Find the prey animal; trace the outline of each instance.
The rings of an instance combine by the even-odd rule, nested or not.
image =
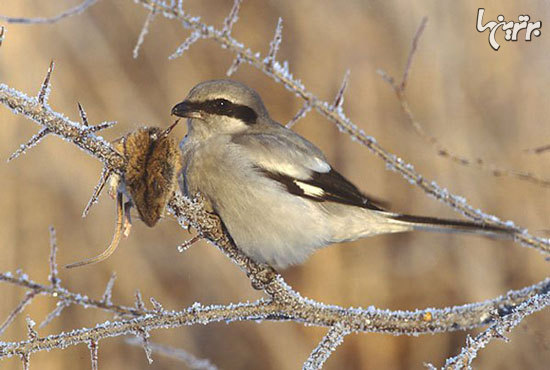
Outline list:
[[[237,247],[256,262],[267,263],[276,268],[302,263],[314,251],[327,245],[380,234],[420,230],[443,232],[465,232],[509,237],[512,233],[508,229],[465,221],[406,215],[387,211],[377,205],[331,166],[323,154],[314,144],[272,119],[258,94],[251,88],[233,80],[214,80],[201,83],[194,87],[183,101],[173,107],[172,114],[187,118],[188,132],[181,144],[183,159],[183,180],[181,186],[185,195],[192,196],[199,192],[213,210],[218,214]]]
[[[123,175],[111,174],[110,183],[110,193],[112,197],[116,197],[117,209],[117,219],[114,236],[108,248],[98,256],[67,265],[67,269],[100,262],[109,257],[116,249],[122,237],[129,235],[131,226],[130,209],[135,206],[142,221],[149,227],[153,227],[163,215],[165,208],[177,185],[177,178],[181,171],[181,153],[178,147],[177,141],[168,136],[178,121],[166,129],[155,127],[142,127],[113,142],[114,149],[124,157],[126,165]],[[125,203],[124,196],[128,199]]]

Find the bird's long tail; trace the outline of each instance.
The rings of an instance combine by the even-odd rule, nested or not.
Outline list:
[[[418,230],[434,232],[449,233],[472,233],[494,238],[513,238],[515,231],[508,228],[467,221],[421,216],[417,216],[391,213],[389,212],[383,212],[385,217],[389,220],[394,221],[405,226],[409,226],[411,230]]]

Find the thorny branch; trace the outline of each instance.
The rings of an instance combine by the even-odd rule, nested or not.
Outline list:
[[[378,68],[377,72],[392,88],[395,93],[401,109],[409,123],[421,138],[423,139],[433,147],[438,155],[449,159],[453,162],[463,166],[474,166],[481,170],[491,173],[494,176],[507,176],[530,182],[534,184],[546,187],[550,187],[550,179],[542,178],[534,173],[502,168],[488,162],[481,158],[466,158],[465,156],[457,154],[445,147],[436,137],[429,134],[415,117],[406,97],[405,91],[413,60],[417,50],[418,43],[427,23],[427,17],[423,18],[419,27],[413,38],[411,49],[409,53],[401,81],[398,82],[384,70]],[[542,146],[528,151],[537,154],[545,151],[550,146]]]
[[[95,307],[115,313],[124,319],[62,334],[18,342],[4,343],[0,348],[0,359],[18,354],[28,355],[40,350],[84,343],[98,342],[102,338],[162,328],[220,321],[253,320],[292,320],[313,325],[331,327],[338,323],[344,323],[350,332],[382,332],[396,334],[419,334],[468,329],[490,323],[495,311],[504,316],[513,308],[530,298],[550,289],[550,278],[520,291],[510,292],[505,296],[489,301],[476,304],[450,308],[408,312],[379,310],[372,307],[365,309],[348,309],[337,306],[328,306],[302,297],[291,288],[268,266],[257,264],[238,250],[223,229],[219,218],[206,211],[200,199],[191,200],[176,193],[168,205],[183,227],[193,226],[201,236],[214,244],[245,271],[256,288],[265,290],[271,300],[222,306],[203,306],[198,303],[180,312],[171,312],[113,305],[109,299],[95,300],[72,293],[54,284],[46,286],[35,283],[24,275],[17,277],[10,274],[0,274],[0,281],[22,286],[36,294],[53,296],[64,302]],[[42,103],[0,83],[0,102],[49,130],[54,134],[69,140],[103,162],[111,171],[120,172],[124,167],[123,161],[107,142],[90,133],[84,126],[70,120]],[[52,236],[52,247],[57,244]]]
[[[370,307],[366,309],[329,306],[301,297],[269,266],[257,264],[239,251],[225,232],[218,218],[204,210],[201,198],[191,200],[175,193],[168,206],[183,227],[193,226],[200,236],[207,239],[236,263],[249,277],[253,286],[264,291],[270,298],[254,302],[215,306],[204,306],[197,303],[181,311],[167,311],[153,299],[154,310],[147,310],[139,297],[135,307],[118,306],[111,303],[112,278],[102,300],[94,300],[68,291],[55,283],[55,264],[51,262],[51,287],[37,284],[23,275],[0,274],[0,281],[26,287],[32,297],[39,294],[57,297],[62,305],[73,304],[96,307],[117,314],[117,321],[40,338],[29,319],[29,340],[0,344],[0,359],[16,355],[20,356],[26,369],[31,353],[52,348],[62,348],[80,343],[87,343],[90,347],[93,367],[97,367],[97,347],[101,339],[130,333],[145,338],[150,330],[219,321],[258,320],[291,320],[307,324],[328,327],[329,331],[307,362],[313,368],[320,367],[347,333],[356,332],[381,332],[399,335],[411,335],[468,329],[489,324],[514,321],[514,326],[525,316],[543,308],[547,304],[550,279],[488,301],[463,306],[412,311],[388,311]],[[374,138],[368,136],[347,118],[342,109],[343,95],[348,79],[348,73],[333,104],[321,101],[288,72],[288,63],[279,64],[275,59],[281,40],[282,24],[279,20],[268,57],[263,59],[231,37],[231,30],[237,20],[240,1],[236,1],[221,30],[205,24],[195,17],[185,14],[179,1],[163,2],[151,0],[136,0],[151,11],[182,22],[185,27],[192,30],[192,34],[173,56],[178,57],[198,39],[212,39],[235,54],[235,60],[229,72],[233,71],[243,62],[249,63],[302,98],[305,105],[296,116],[296,121],[313,108],[384,160],[388,166],[431,195],[449,205],[466,216],[477,221],[505,226],[516,232],[516,240],[545,253],[550,252],[550,244],[548,240],[531,236],[527,231],[473,208],[462,198],[454,195],[418,174],[413,167],[379,146]],[[83,125],[72,121],[51,109],[47,103],[52,65],[37,98],[31,98],[16,90],[0,83],[0,102],[9,107],[17,114],[22,114],[40,125],[44,135],[53,134],[68,140],[103,162],[106,171],[121,174],[124,170],[124,159],[105,141],[93,135],[97,130],[109,127],[111,122],[89,127],[84,111],[80,109]],[[96,1],[86,1],[80,6],[89,6]],[[143,41],[140,35],[136,52]],[[152,18],[147,18],[146,30]],[[22,303],[19,310],[14,317],[25,307]],[[402,85],[404,89],[407,74]]]

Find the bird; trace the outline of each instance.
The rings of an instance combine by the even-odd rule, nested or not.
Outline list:
[[[268,264],[278,270],[304,263],[312,253],[328,245],[381,234],[420,230],[438,232],[477,233],[492,237],[511,237],[511,231],[506,228],[466,221],[394,213],[380,207],[331,166],[322,151],[302,136],[272,119],[261,98],[256,91],[237,81],[224,79],[201,82],[191,89],[186,98],[171,109],[172,115],[187,119],[187,133],[180,143],[182,154],[182,173],[180,187],[183,194],[190,197],[200,194],[208,210],[217,214],[237,247],[255,262]]]

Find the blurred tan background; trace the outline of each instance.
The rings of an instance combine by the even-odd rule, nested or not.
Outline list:
[[[361,1],[249,1],[244,1],[233,35],[255,51],[267,52],[278,17],[284,18],[283,44],[277,58],[290,61],[291,71],[322,99],[332,100],[348,67],[352,72],[344,106],[347,116],[384,146],[414,165],[419,172],[486,211],[513,221],[536,234],[550,236],[549,189],[510,178],[497,178],[476,169],[461,167],[439,156],[410,128],[389,85],[375,73],[379,67],[400,78],[414,34],[423,16],[430,17],[410,74],[407,96],[419,122],[450,149],[469,157],[481,157],[500,166],[530,171],[549,178],[548,155],[524,155],[523,149],[550,143],[550,55],[549,4],[538,0],[520,4],[510,1],[486,4],[485,23],[500,14],[515,21],[520,13],[543,22],[542,35],[530,42],[504,42],[501,30],[497,36],[502,45],[497,53],[488,46],[487,35],[474,30],[478,5],[472,1],[451,2]],[[223,77],[234,56],[211,41],[200,41],[174,62],[166,59],[189,34],[180,24],[157,17],[136,61],[131,55],[147,12],[131,0],[102,0],[85,13],[53,25],[7,25],[8,32],[0,51],[0,82],[30,94],[36,94],[51,59],[56,61],[50,105],[77,121],[77,101],[84,106],[92,123],[116,119],[120,124],[102,134],[110,140],[142,125],[167,125],[172,122],[169,110],[199,81]],[[306,264],[282,272],[289,283],[304,295],[323,302],[342,305],[403,309],[449,306],[488,299],[543,279],[550,270],[542,255],[511,242],[487,240],[479,237],[417,233],[378,237],[328,248],[315,254]],[[48,272],[48,225],[56,226],[60,247],[58,258],[60,265],[99,254],[108,244],[114,228],[115,205],[105,193],[86,219],[80,216],[100,173],[100,164],[72,146],[52,136],[9,165],[4,160],[39,128],[33,123],[0,106],[0,271],[24,270],[32,278],[45,282]],[[112,271],[117,273],[113,302],[132,305],[135,290],[139,288],[147,301],[152,296],[171,310],[198,303],[227,303],[259,298],[241,272],[217,250],[203,242],[181,255],[175,247],[190,237],[169,217],[152,230],[137,220],[130,236],[107,262],[61,273],[64,286],[92,297],[100,297]],[[326,331],[293,323],[251,322],[190,327],[152,332],[152,340],[184,349],[225,369],[298,369]],[[296,125],[296,130],[321,147],[336,168],[368,193],[389,201],[392,209],[415,214],[451,217],[460,216],[386,169],[384,163],[344,135],[314,111]],[[379,334],[351,335],[325,365],[329,369],[419,369],[425,361],[441,366],[444,359],[457,353],[465,342],[465,332],[416,337],[396,337]],[[474,363],[480,369],[544,369],[550,362],[550,313],[546,310],[527,319],[510,335],[511,343],[493,342]],[[101,341],[99,351],[101,369],[185,369],[179,362],[158,356],[149,366],[142,349],[126,345],[121,337]],[[275,120],[287,122],[303,104],[299,99],[248,65],[242,65],[234,77],[258,90]],[[31,368],[48,369],[89,368],[87,345],[31,356]],[[7,0],[0,2],[0,14],[15,16],[52,16],[80,1]],[[98,310],[71,307],[40,332],[41,336],[91,325],[111,318]],[[184,1],[184,9],[219,27],[231,7],[231,1]],[[53,299],[38,298],[0,339],[6,341],[25,339],[24,315],[29,315],[38,322],[55,306]],[[2,321],[25,294],[21,288],[1,285],[0,317]],[[1,362],[1,369],[21,369],[18,358]],[[183,138],[186,128],[182,124],[174,133]]]

